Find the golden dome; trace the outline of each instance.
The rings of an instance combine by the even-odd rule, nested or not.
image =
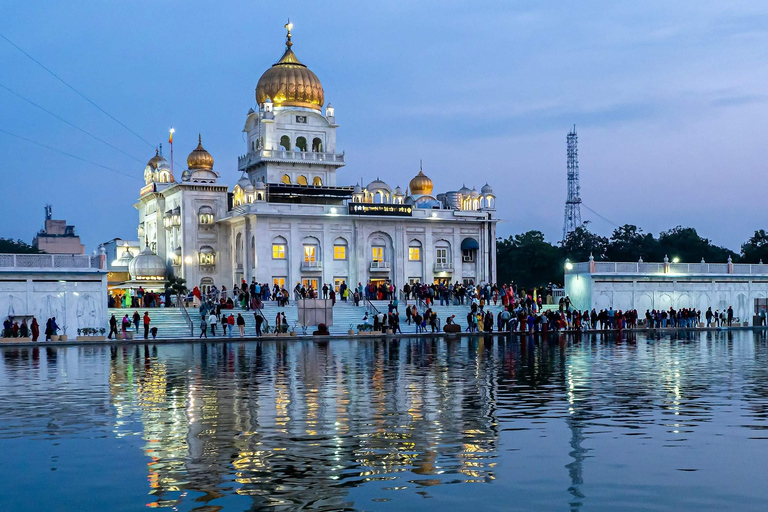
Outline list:
[[[197,148],[190,153],[187,159],[187,165],[190,170],[204,169],[205,170],[212,170],[214,163],[213,156],[203,148],[201,141],[201,137],[200,134]]]
[[[276,107],[285,106],[305,107],[321,111],[324,101],[324,92],[318,77],[302,63],[298,59],[292,50],[291,31],[292,26],[289,22],[286,26],[288,30],[285,52],[278,62],[265,72],[258,81],[256,89],[256,101],[261,106],[269,97]]]
[[[412,179],[409,184],[410,191],[411,195],[431,195],[433,188],[433,184],[432,180],[428,177],[420,170],[419,174]]]
[[[148,162],[147,166],[149,166],[150,167],[152,171],[156,170],[162,162],[166,162],[165,158],[159,154],[159,150],[157,149],[156,148],[156,153]]]

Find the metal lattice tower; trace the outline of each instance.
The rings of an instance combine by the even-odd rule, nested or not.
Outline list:
[[[563,240],[565,240],[568,234],[573,231],[578,227],[582,225],[580,208],[581,202],[580,195],[579,174],[578,155],[576,126],[574,125],[573,129],[567,136],[567,199],[565,205],[563,235]]]

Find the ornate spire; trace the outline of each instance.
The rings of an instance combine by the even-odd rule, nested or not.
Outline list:
[[[287,49],[291,49],[293,42],[292,44],[291,37],[291,31],[293,27],[292,22],[291,24],[290,19],[288,19],[288,22],[283,26],[285,27],[287,31],[286,44]]]

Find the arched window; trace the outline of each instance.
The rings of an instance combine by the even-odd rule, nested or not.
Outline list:
[[[312,144],[312,151],[315,152],[321,152],[323,151],[321,139],[317,137],[313,139]]]
[[[311,183],[315,186],[322,186],[322,178],[318,176],[317,176],[313,178],[313,183]]]
[[[272,259],[286,259],[287,255],[287,241],[285,238],[278,236],[273,239],[272,244]]]
[[[408,261],[421,261],[421,253],[422,245],[420,241],[415,239],[410,241],[409,245],[408,254]]]
[[[215,265],[215,252],[213,248],[209,246],[201,246],[199,253],[199,262],[200,266],[205,267],[211,267]]]
[[[239,206],[245,203],[245,195],[243,189],[238,185],[236,185],[234,190],[234,194],[233,201],[234,206]]]
[[[285,184],[291,184],[291,179],[289,175],[288,174],[284,174],[282,178],[282,183]]]
[[[450,268],[452,259],[450,243],[445,240],[439,240],[434,244],[435,248],[435,271],[446,270]]]
[[[238,233],[236,237],[235,250],[236,248],[235,255],[235,260],[236,266],[242,268],[243,260],[243,246],[242,233]]]
[[[255,141],[251,141],[251,150],[254,151],[255,151]]]
[[[296,140],[296,146],[300,151],[305,152],[307,151],[307,143],[306,138],[302,136],[303,137],[298,137]]]
[[[334,242],[334,260],[347,260],[348,245],[347,241],[343,238],[339,237]]]
[[[214,213],[213,208],[207,205],[201,206],[198,212],[199,222],[200,225],[210,225],[214,223]]]
[[[300,175],[297,179],[297,184],[300,185],[308,185],[308,182],[306,176],[302,175]]]
[[[291,149],[290,138],[288,135],[283,135],[280,140],[280,144],[283,149],[284,150],[288,151]]]

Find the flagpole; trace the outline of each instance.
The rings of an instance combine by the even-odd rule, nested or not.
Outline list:
[[[171,174],[173,177],[173,170],[174,166],[173,157],[173,135],[175,131],[174,128],[171,128],[170,131],[169,139],[169,143],[171,148]]]

